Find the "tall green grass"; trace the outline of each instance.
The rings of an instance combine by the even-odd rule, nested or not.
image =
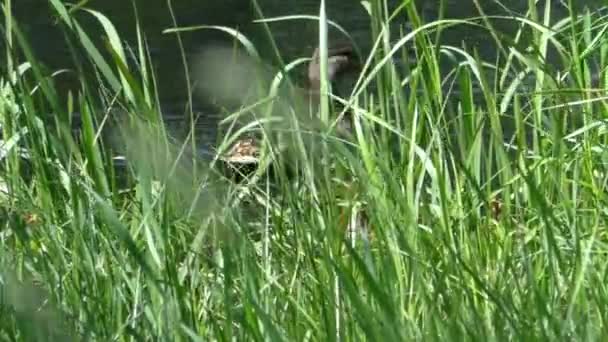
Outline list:
[[[442,19],[424,23],[411,1],[391,11],[384,1],[362,2],[372,25],[372,50],[363,55],[363,70],[350,95],[342,99],[325,93],[318,116],[308,114],[289,75],[299,71],[306,58],[286,63],[276,51],[279,74],[253,77],[250,95],[224,121],[228,133],[217,145],[223,151],[239,135],[252,131],[262,138],[264,162],[254,177],[235,184],[218,172],[219,160],[196,159],[192,142],[172,140],[162,120],[153,68],[141,28],[134,49],[127,49],[113,25],[103,14],[84,7],[67,8],[58,0],[47,1],[71,50],[74,68],[65,72],[81,82],[66,98],[59,96],[53,70],[48,70],[33,52],[19,22],[10,16],[11,0],[4,1],[7,71],[2,80],[2,224],[0,228],[0,337],[7,340],[169,340],[173,341],[240,340],[604,340],[607,300],[606,175],[606,72],[606,17],[600,10],[553,19],[550,0],[539,14],[533,1],[523,17],[487,16],[465,20]],[[473,48],[441,45],[441,31],[475,25],[496,39],[497,60],[484,61]],[[273,21],[318,19],[322,70],[326,70],[329,22],[322,0],[318,17],[298,16],[265,19],[260,5],[254,4],[270,37]],[[218,29],[231,36],[247,55],[242,61],[261,64],[254,43],[232,28],[202,26],[169,29],[166,34],[184,34],[193,29]],[[335,134],[332,126],[339,114],[330,107],[335,100],[354,112],[354,133],[349,141]],[[78,20],[92,15],[105,31],[104,44],[96,44]],[[517,25],[519,33],[509,37],[494,29],[493,23],[506,20]],[[416,56],[405,73],[393,61],[413,50]],[[395,33],[393,22],[406,14],[413,30]],[[73,112],[81,113],[81,128],[73,133]],[[116,153],[127,155],[127,166],[116,165]],[[231,126],[236,119],[244,120],[241,126]],[[322,90],[332,86],[324,80]]]

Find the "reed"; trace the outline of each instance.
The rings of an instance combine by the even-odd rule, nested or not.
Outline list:
[[[409,340],[605,340],[607,297],[606,183],[606,72],[596,67],[606,65],[605,12],[574,12],[559,21],[552,17],[550,0],[540,13],[531,0],[529,11],[518,17],[489,16],[424,22],[411,1],[390,12],[382,1],[363,2],[370,19],[372,50],[362,55],[360,76],[349,95],[335,96],[327,79],[321,77],[318,117],[304,114],[291,78],[308,60],[284,61],[276,50],[277,74],[256,74],[247,95],[225,118],[226,133],[216,145],[220,153],[245,134],[259,135],[266,163],[238,184],[218,172],[219,157],[197,158],[192,140],[175,141],[164,124],[144,33],[138,26],[139,38],[130,50],[107,16],[83,6],[68,7],[58,0],[47,1],[72,51],[73,70],[48,70],[33,52],[19,22],[10,17],[11,0],[4,1],[7,74],[2,77],[1,109],[0,338],[8,340],[169,340],[173,341],[240,340],[398,341]],[[442,30],[457,26],[474,26],[488,31],[496,40],[497,60],[485,61],[470,47],[441,45]],[[266,18],[254,0],[262,24],[270,34],[276,21],[319,20],[320,74],[327,72],[327,28],[336,26],[327,18],[322,0],[319,15]],[[232,28],[206,26],[168,29],[167,34],[184,34],[187,30],[214,29],[233,36],[249,62],[262,63],[254,43]],[[105,45],[97,45],[78,21],[85,16],[93,16],[105,31]],[[59,72],[76,76],[81,85],[66,97],[59,96],[54,76]],[[334,132],[338,116],[347,111],[351,113],[353,133],[348,139]],[[520,28],[515,36],[504,36],[493,23],[512,20]],[[392,22],[406,13],[413,26],[409,32],[394,32]],[[416,57],[405,69],[395,63],[406,59],[410,50]],[[72,130],[75,111],[80,113],[79,129]],[[193,73],[187,79],[197,81],[196,68],[183,68]],[[557,55],[557,64],[547,63],[549,54]],[[126,165],[119,164],[116,155],[125,155]],[[241,126],[231,126],[236,119],[246,120]]]

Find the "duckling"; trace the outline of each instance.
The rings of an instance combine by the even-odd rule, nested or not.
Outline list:
[[[227,152],[219,158],[228,169],[230,174],[236,178],[241,179],[241,177],[249,175],[255,171],[260,161],[260,148],[257,142],[257,140],[251,137],[246,137],[236,141],[229,151]]]
[[[229,151],[223,156],[220,158],[223,160],[230,163],[247,164],[251,164],[259,162],[259,147],[257,144],[255,139],[251,137],[247,137],[237,141]]]

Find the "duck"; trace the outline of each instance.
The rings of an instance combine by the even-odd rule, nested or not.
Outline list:
[[[328,56],[327,71],[329,83],[333,85],[339,77],[348,72],[355,70],[359,67],[352,45],[346,44],[340,44],[328,49]],[[236,164],[247,165],[257,165],[259,162],[259,155],[260,149],[259,142],[254,138],[250,137],[246,137],[236,141],[228,151],[220,159],[234,167]],[[320,51],[319,47],[315,47],[307,69],[307,84],[304,90],[307,95],[308,103],[315,107],[317,106],[320,100],[320,86],[321,80]],[[338,122],[337,128],[339,133],[344,133],[348,134],[352,133],[352,115],[348,110]],[[335,107],[342,107],[334,102]]]
[[[339,45],[328,49],[328,57],[327,70],[329,83],[332,83],[340,76],[346,72],[354,70],[359,65],[355,61],[354,51],[351,45]],[[320,90],[321,74],[320,67],[320,51],[317,46],[314,51],[308,66],[308,87],[311,92],[318,94]]]
[[[361,68],[352,45],[348,44],[341,44],[328,49],[328,56],[327,71],[329,83],[333,86],[336,80],[343,75],[349,72],[357,71]],[[320,61],[320,51],[317,46],[314,51],[308,66],[308,85],[309,103],[319,104],[320,99],[320,84],[321,80]],[[337,132],[342,135],[349,135],[353,133],[352,115],[352,111],[345,111],[343,115],[337,122]],[[332,105],[340,112],[344,107],[336,101],[332,101]],[[339,95],[336,89],[332,89],[334,93]]]

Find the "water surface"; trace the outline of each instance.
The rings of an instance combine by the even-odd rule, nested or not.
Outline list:
[[[131,44],[135,44],[135,6],[150,48],[158,81],[162,103],[179,115],[188,99],[181,54],[175,35],[161,33],[165,29],[173,27],[173,13],[178,26],[209,25],[221,25],[238,29],[251,39],[263,56],[270,64],[274,63],[272,45],[263,25],[254,22],[261,15],[267,18],[295,14],[317,15],[319,10],[319,0],[258,0],[259,9],[249,0],[214,0],[206,1],[184,0],[136,0],[132,2],[123,0],[88,1],[87,6],[103,13],[114,23],[122,36]],[[50,6],[43,0],[13,0],[16,15],[39,57],[53,69],[71,67],[71,60],[60,28],[55,22]],[[317,25],[314,21],[299,20],[269,24],[273,39],[285,60],[308,56],[314,48],[318,36]],[[327,0],[326,4],[329,18],[343,26],[352,36],[364,53],[369,49],[373,41],[368,14],[359,1]],[[460,45],[464,43],[470,48],[477,48],[485,58],[491,58],[496,51],[490,37],[486,32],[465,26],[455,26],[444,31],[443,36],[445,44]],[[229,42],[230,37],[224,33],[206,30],[181,34],[188,60],[192,61],[203,48],[221,42]],[[479,16],[479,12],[473,0],[446,0],[443,9],[443,18],[467,18]],[[527,9],[528,0],[516,0],[502,1],[510,7],[506,8],[494,0],[478,0],[485,13],[491,15],[506,15],[522,13]],[[441,1],[417,0],[421,14],[428,19],[438,18]],[[81,13],[79,18],[93,37],[99,38],[102,33],[100,26],[93,18]],[[396,35],[399,30],[407,30],[408,18],[403,14],[395,19],[392,28]],[[552,1],[552,10],[556,18],[567,15],[566,9],[557,1]],[[514,30],[513,21],[496,21],[496,27],[503,32],[508,33]],[[596,0],[576,0],[577,7],[600,5]],[[78,86],[69,79],[59,79],[66,89]],[[388,5],[395,9],[402,1],[390,0]],[[215,130],[214,120],[210,120],[207,129],[210,133]],[[342,38],[336,30],[329,33],[332,39]],[[204,107],[203,99],[195,98],[195,102]],[[542,13],[544,2],[540,0],[539,9]]]

